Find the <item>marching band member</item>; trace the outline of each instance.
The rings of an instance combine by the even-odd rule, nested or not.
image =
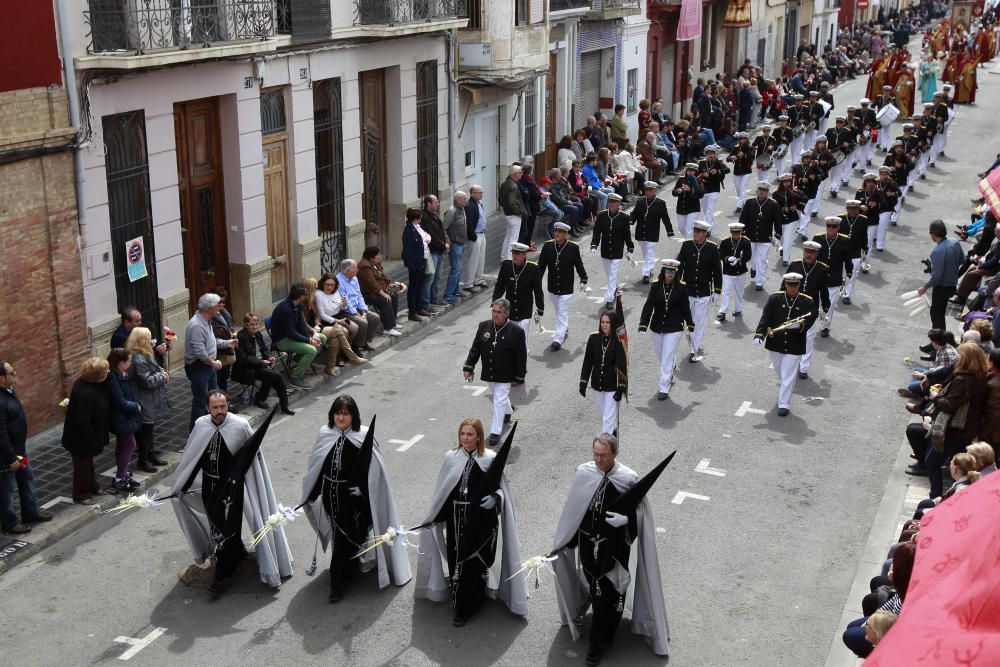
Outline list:
[[[814,236],[812,240],[820,245],[819,260],[824,262],[828,268],[827,281],[826,281],[830,303],[826,321],[820,332],[821,337],[828,337],[837,301],[843,290],[845,272],[849,279],[853,273],[851,242],[850,238],[840,232],[842,219],[838,216],[826,216],[825,221],[825,233]]]
[[[853,269],[845,287],[845,294],[842,299],[843,305],[851,305],[851,300],[859,273],[867,273],[870,268],[866,260],[868,249],[868,233],[869,219],[860,212],[860,200],[852,199],[846,202],[847,213],[840,216],[841,221],[840,232],[850,237],[851,257]]]
[[[829,148],[829,143],[826,135],[821,135],[816,138],[814,153],[814,163],[819,170],[821,176],[818,188],[816,201],[814,205],[817,212],[821,199],[825,191],[827,186],[832,181],[831,172],[834,166],[834,157],[832,152]]]
[[[914,132],[914,126],[912,122],[907,122],[902,125],[903,134],[897,137],[896,140],[901,146],[911,164],[907,174],[903,196],[910,190],[914,189],[916,179],[918,175],[917,166],[918,149],[919,139]],[[895,143],[893,147],[895,149]]]
[[[792,172],[795,189],[801,190],[802,196],[806,202],[799,215],[799,223],[797,231],[800,236],[807,239],[809,220],[819,211],[818,190],[823,175],[822,171],[814,161],[812,151],[807,151],[802,154],[800,163],[793,166]]]
[[[782,259],[784,266],[788,265],[792,244],[796,231],[796,224],[799,220],[804,204],[801,191],[793,188],[793,177],[791,173],[780,174],[778,181],[778,187],[772,195],[779,207],[781,228],[779,253]]]
[[[748,201],[740,216],[739,221],[744,225],[746,236],[752,245],[751,275],[755,278],[755,291],[762,291],[766,276],[768,256],[774,235],[781,233],[781,214],[777,202],[769,197],[770,187],[768,183],[764,182],[757,185],[757,197]]]
[[[719,312],[715,321],[720,323],[725,322],[730,298],[734,297],[735,303],[734,318],[742,315],[743,293],[748,266],[752,256],[752,250],[751,243],[743,237],[744,224],[737,222],[729,223],[730,237],[722,240],[719,246],[719,250],[722,263],[722,281],[723,287],[721,296]]]
[[[608,282],[605,294],[605,307],[610,311],[618,283],[618,273],[623,256],[630,259],[634,249],[628,216],[620,211],[622,196],[612,192],[608,197],[608,208],[599,215],[594,226],[590,252],[596,256],[599,247]]]
[[[747,189],[754,162],[754,152],[749,143],[749,135],[745,132],[738,132],[736,135],[738,142],[732,153],[725,160],[734,163],[733,169],[735,192],[737,199],[736,212],[741,211],[745,202]]]
[[[815,146],[816,138],[819,133],[819,129],[826,112],[823,107],[819,102],[819,91],[813,90],[808,93],[809,98],[807,105],[807,128],[805,134],[805,146],[810,147]]]
[[[829,312],[831,304],[829,292],[827,285],[828,265],[818,260],[821,245],[814,241],[805,241],[803,245],[803,258],[792,262],[789,267],[789,272],[802,275],[800,290],[813,299],[814,308],[821,306],[824,320]],[[800,360],[798,371],[798,377],[806,380],[810,368],[817,328],[821,328],[820,319],[816,319],[807,329],[805,351]]]
[[[634,237],[639,246],[643,260],[643,283],[648,284],[655,266],[655,254],[659,236],[659,228],[662,223],[669,237],[673,237],[674,233],[665,201],[656,196],[658,185],[655,181],[647,181],[644,185],[644,197],[639,200],[629,215],[630,223],[635,225]]]
[[[894,141],[883,165],[892,169],[891,173],[893,181],[899,185],[899,196],[893,218],[893,222],[898,221],[898,217],[902,204],[909,189],[908,183],[910,179],[909,175],[914,167],[914,163],[907,153],[902,141]]]
[[[820,121],[817,129],[819,134],[825,134],[828,128],[828,120],[832,111],[835,107],[833,95],[829,91],[830,85],[829,81],[822,81],[820,84],[820,94],[819,99],[829,104],[829,108],[824,110],[824,114]]]
[[[778,145],[775,151],[775,166],[777,174],[785,173],[785,165],[789,155],[793,156],[793,160],[797,159],[798,153],[794,151],[795,136],[793,131],[789,124],[790,116],[783,114],[778,117],[778,126],[775,130],[775,135]]]
[[[772,156],[778,145],[778,141],[776,137],[771,134],[772,130],[772,125],[766,124],[761,127],[762,134],[755,138],[751,145],[754,153],[758,182],[767,181],[767,173],[770,166],[767,162],[773,162]],[[766,168],[762,169],[761,166],[765,164]]]
[[[703,221],[695,221],[692,234],[693,239],[685,241],[682,245],[677,258],[681,262],[682,280],[687,286],[690,308],[695,325],[692,342],[694,349],[690,352],[689,361],[694,362],[704,355],[701,345],[707,324],[709,307],[713,296],[721,293],[722,281],[722,272],[718,246],[712,241],[707,240],[709,225]]]
[[[704,196],[705,192],[696,175],[699,165],[695,163],[686,163],[685,172],[676,182],[672,190],[672,195],[677,198],[676,207],[678,230],[685,239],[691,235],[691,226],[701,209],[699,200]]]
[[[874,173],[865,173],[862,186],[855,194],[855,199],[861,202],[860,211],[868,218],[867,237],[867,246],[869,251],[874,248],[879,252],[884,252],[885,230],[889,224],[890,212],[885,207],[885,199],[878,187],[878,176]],[[879,245],[879,237],[881,233],[881,245]]]
[[[482,361],[481,380],[487,383],[492,393],[493,410],[489,445],[497,446],[504,424],[510,421],[513,410],[509,397],[512,384],[523,385],[526,372],[527,350],[524,332],[519,326],[511,326],[509,319],[510,303],[502,298],[494,301],[491,306],[491,319],[480,323],[463,369],[463,375],[466,381],[471,381],[477,362]]]
[[[881,133],[876,116],[876,110],[871,107],[871,102],[869,98],[861,98],[860,103],[861,107],[858,114],[862,129],[862,133],[864,144],[864,149],[861,154],[864,159],[863,165],[859,159],[858,169],[864,171],[865,166],[870,166],[874,157],[876,142],[876,136]]]
[[[835,119],[835,127],[829,129],[826,133],[828,146],[842,155],[839,161],[832,165],[829,173],[830,187],[830,197],[837,198],[840,187],[847,184],[851,166],[851,157],[854,148],[853,131],[846,124],[846,116],[838,115]],[[819,191],[823,190],[822,184]]]
[[[714,214],[716,205],[722,189],[725,175],[731,172],[725,163],[716,157],[720,147],[714,144],[704,148],[705,158],[698,163],[698,181],[703,184],[704,194],[702,198],[701,205],[705,220],[711,227],[714,223]]]
[[[949,107],[946,101],[945,94],[943,91],[934,94],[934,102],[933,113],[938,121],[939,131],[935,138],[936,139],[931,161],[932,165],[936,161],[937,157],[944,154],[947,141],[947,126],[949,123]]]
[[[556,351],[561,348],[568,334],[569,319],[568,306],[574,291],[574,270],[579,277],[582,288],[586,288],[588,279],[578,244],[567,239],[571,226],[558,221],[554,226],[554,238],[544,242],[538,261],[539,279],[543,278],[548,270],[547,290],[555,312],[557,324],[549,350]]]
[[[794,104],[787,111],[789,118],[789,125],[792,129],[793,135],[793,141],[790,147],[790,159],[794,162],[799,160],[805,148],[805,129],[808,122],[808,109],[804,104],[804,95],[798,93],[793,94]]]
[[[892,94],[892,86],[883,84],[881,93],[872,101],[876,112],[880,111],[883,107],[890,105],[894,105],[895,100]],[[891,138],[891,123],[884,124],[880,123],[878,135],[878,145],[884,152],[888,153],[890,148]]]
[[[898,216],[900,193],[898,186],[892,177],[893,169],[887,166],[881,166],[878,170],[878,188],[883,197],[884,206],[881,210],[888,214],[888,220],[891,225],[895,226],[898,221]],[[876,237],[876,248],[884,248],[886,232],[881,227],[882,221],[881,216],[879,222],[880,227]]]
[[[524,331],[526,351],[530,350],[528,343],[532,320],[532,304],[536,309],[535,314],[539,317],[543,316],[544,306],[541,273],[536,263],[527,261],[526,254],[529,250],[529,245],[516,242],[511,244],[512,258],[501,262],[493,292],[493,301],[503,297],[510,303],[509,319]]]
[[[805,352],[807,331],[816,319],[816,310],[812,298],[800,292],[801,273],[786,273],[783,277],[783,289],[771,295],[766,303],[754,336],[754,345],[764,345],[771,357],[774,369],[780,383],[777,414],[783,417],[790,413],[791,396],[796,380],[801,357]]]
[[[651,284],[640,318],[638,331],[640,335],[646,334],[647,330],[652,330],[654,351],[660,364],[660,378],[658,387],[657,400],[667,400],[672,384],[672,378],[677,348],[686,326],[689,333],[695,330],[686,287],[676,276],[681,264],[678,260],[666,259],[661,261],[661,270],[658,279]]]
[[[598,331],[591,334],[586,344],[583,360],[579,388],[579,394],[585,398],[588,384],[593,391],[594,399],[602,419],[602,432],[617,434],[619,401],[627,390],[627,363],[626,352],[616,333],[616,325],[614,313],[606,310],[600,314]]]

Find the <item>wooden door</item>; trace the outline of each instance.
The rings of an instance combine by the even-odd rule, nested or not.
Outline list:
[[[386,145],[385,78],[383,69],[360,72],[362,160],[363,184],[363,212],[366,222],[366,245],[377,245],[384,248],[388,246],[388,207],[387,178],[385,162]]]
[[[217,98],[175,104],[174,111],[180,204],[186,285],[189,291],[192,311],[199,296],[218,286],[228,287],[228,257],[221,155]]]
[[[283,134],[265,136],[263,144],[264,166],[264,184],[268,253],[273,261],[271,276],[272,301],[276,302],[286,297],[292,282],[290,247],[290,231],[288,205],[288,193],[286,172],[287,154],[287,136]]]

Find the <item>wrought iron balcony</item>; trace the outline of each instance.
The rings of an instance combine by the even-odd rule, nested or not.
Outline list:
[[[467,0],[355,0],[356,25],[391,25],[429,22],[467,17]]]
[[[274,36],[276,25],[275,0],[89,0],[89,10],[84,13],[90,32],[88,52],[92,54],[122,53],[133,54],[211,46],[226,43],[255,40],[262,41]]]

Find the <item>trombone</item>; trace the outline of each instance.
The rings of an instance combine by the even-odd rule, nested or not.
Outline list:
[[[800,316],[788,320],[776,327],[767,329],[767,336],[770,337],[777,333],[779,333],[791,329],[797,325],[803,324],[811,315],[809,312]]]

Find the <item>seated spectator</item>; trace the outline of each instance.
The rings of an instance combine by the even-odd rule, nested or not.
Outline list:
[[[156,466],[163,466],[167,464],[153,448],[155,426],[158,421],[169,417],[169,405],[167,399],[166,386],[170,379],[170,373],[160,366],[155,357],[150,330],[141,326],[133,328],[126,342],[125,349],[132,354],[132,366],[130,375],[136,397],[141,405],[141,427],[136,435],[137,457],[137,469],[143,472],[151,473],[156,472]]]
[[[354,342],[355,352],[375,350],[370,344],[376,334],[382,330],[381,318],[375,313],[370,311],[361,293],[361,288],[357,276],[357,263],[350,259],[344,259],[341,264],[341,270],[337,276],[340,292],[347,300],[346,310],[348,319],[358,325],[359,333]]]
[[[564,165],[571,166],[573,160],[579,157],[573,149],[573,138],[569,135],[563,136],[558,145],[557,158],[557,163],[560,167]]]
[[[109,352],[108,361],[110,372],[108,378],[108,387],[111,400],[110,430],[116,437],[115,457],[117,466],[112,488],[114,493],[131,493],[140,487],[140,483],[136,481],[128,470],[128,465],[132,454],[136,448],[135,434],[141,429],[141,406],[133,390],[129,374],[131,363],[131,354],[123,348],[114,348]]]
[[[399,293],[407,291],[406,285],[400,282],[389,280],[384,271],[382,264],[382,256],[380,250],[377,246],[370,246],[363,251],[362,258],[358,265],[358,280],[361,286],[362,295],[366,302],[377,311],[389,336],[398,336],[402,334],[398,329],[397,318]]]
[[[898,618],[898,614],[889,611],[879,610],[869,617],[865,624],[866,632],[865,639],[874,647],[883,639],[885,635],[894,624]]]
[[[972,455],[976,460],[976,464],[975,468],[979,473],[983,477],[993,473],[997,470],[995,453],[991,445],[985,442],[976,442],[966,447],[966,453]]]
[[[300,284],[296,284],[291,287],[288,297],[275,306],[271,317],[270,332],[275,349],[286,353],[293,358],[298,358],[289,380],[290,385],[304,389],[308,389],[313,386],[305,380],[305,374],[320,348],[326,344],[326,337],[321,333],[316,333],[306,322],[302,306],[306,299],[306,288]]]
[[[997,274],[1000,269],[1000,224],[994,228],[994,237],[985,256],[970,256],[970,266],[961,277],[958,282],[955,295],[951,300],[957,303],[965,304],[969,295],[977,289],[984,278],[991,277]]]
[[[348,335],[348,327],[338,321],[328,326],[321,323],[317,307],[317,295],[322,292],[317,289],[317,281],[312,278],[306,278],[301,282],[306,289],[306,299],[302,307],[306,323],[314,332],[321,333],[326,337],[326,354],[324,368],[324,373],[336,377],[339,373],[336,369],[344,363],[337,360],[342,353],[352,364],[363,364],[367,361],[361,356],[353,352]]]
[[[318,284],[318,288],[314,293],[314,302],[320,324],[325,327],[337,324],[346,330],[348,338],[352,341],[358,336],[359,330],[358,326],[347,318],[346,306],[347,302],[346,298],[339,290],[339,281],[334,275],[327,273],[322,276]]]
[[[586,214],[586,207],[574,193],[564,175],[570,170],[566,166],[550,169],[548,177],[542,180],[542,185],[549,194],[549,198],[553,204],[557,206],[567,218],[575,237],[579,236],[582,222]]]
[[[252,312],[246,314],[243,319],[243,328],[237,335],[239,344],[236,350],[237,359],[232,370],[232,378],[250,388],[256,380],[260,382],[260,387],[252,398],[253,404],[261,409],[268,410],[267,396],[273,386],[278,399],[281,411],[288,415],[294,415],[295,411],[289,407],[287,388],[284,380],[274,367],[276,359],[265,344],[258,316]]]
[[[226,307],[226,301],[228,294],[226,288],[220,286],[211,291],[220,298],[218,311],[212,319],[211,324],[214,333],[217,340],[230,342],[230,347],[219,347],[218,359],[222,364],[222,368],[217,370],[217,387],[228,393],[228,381],[232,366],[235,362],[236,328],[232,316]]]
[[[97,482],[93,459],[102,453],[108,442],[110,430],[110,393],[108,387],[109,364],[106,359],[91,356],[81,364],[79,378],[74,382],[69,398],[61,441],[62,446],[71,453],[73,466],[73,483],[72,498],[75,503],[82,505],[94,505],[93,496],[106,495]]]
[[[880,612],[887,612],[899,615],[906,596],[915,558],[915,544],[907,543],[899,546],[894,552],[892,562],[886,578],[892,587],[892,591],[884,603],[879,606],[870,616],[865,616],[849,623],[843,634],[843,640],[846,646],[860,658],[866,658],[875,647],[870,641],[867,624],[867,620]]]
[[[597,169],[598,158],[595,152],[587,155],[586,163],[583,167],[582,172],[586,183],[589,188],[589,194],[597,198],[599,202],[598,207],[598,211],[604,211],[607,207],[607,195],[614,192],[613,188],[605,184],[599,175]]]
[[[628,141],[620,149],[616,156],[618,168],[625,174],[631,193],[637,195],[641,195],[643,191],[643,185],[645,181],[645,169],[639,162],[632,146]]]
[[[594,197],[590,197],[587,181],[582,172],[583,164],[579,159],[573,162],[571,170],[567,175],[567,179],[574,193],[587,207],[587,215],[586,222],[591,223],[598,213],[598,200]]]
[[[933,358],[934,364],[929,371],[921,368],[914,368],[911,374],[911,381],[907,387],[898,389],[898,394],[903,397],[923,400],[926,395],[927,388],[921,386],[929,372],[940,371],[955,364],[958,358],[955,339],[952,333],[941,329],[930,329],[927,334],[932,350],[932,356],[920,358],[924,359]]]
[[[663,183],[663,179],[667,165],[666,160],[662,160],[656,156],[654,148],[655,142],[655,135],[651,132],[647,132],[636,147],[638,159],[642,166],[650,171],[651,179]],[[606,196],[602,206],[606,208]]]
[[[584,160],[586,156],[594,151],[593,145],[587,136],[587,132],[583,129],[579,129],[574,132],[573,139],[571,143],[571,149],[575,155],[575,160]]]
[[[980,341],[978,341],[983,350],[987,355],[991,353],[995,346],[993,342],[993,338],[995,334],[992,324],[986,319],[979,318],[973,320],[970,324],[970,330],[978,333]]]

